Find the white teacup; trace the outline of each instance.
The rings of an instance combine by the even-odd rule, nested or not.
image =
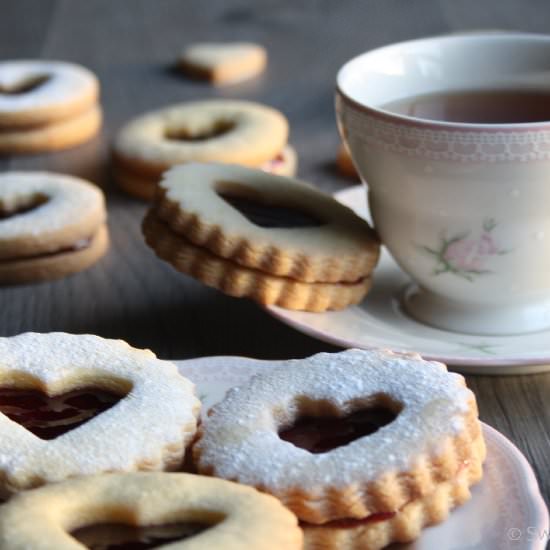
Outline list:
[[[508,124],[461,123],[422,119],[393,113],[383,108],[387,103],[422,94],[473,89],[523,89],[550,90],[550,36],[515,33],[482,33],[438,37],[406,42],[370,51],[346,63],[337,76],[336,107],[339,127],[362,179],[368,183],[370,207],[379,236],[401,267],[417,283],[404,291],[401,304],[410,315],[427,324],[460,332],[482,334],[513,334],[550,328],[550,121]]]

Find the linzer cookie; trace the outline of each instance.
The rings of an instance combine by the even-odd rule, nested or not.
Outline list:
[[[97,79],[93,73],[81,66],[69,63],[53,61],[35,61],[20,60],[0,62],[0,153],[29,153],[58,150],[75,146],[87,141],[97,133],[101,125],[102,115],[98,103],[99,87]]]
[[[130,550],[150,548],[187,548],[195,550],[302,550],[302,535],[295,516],[273,497],[258,492],[251,488],[222,480],[181,473],[143,473],[94,476],[65,482],[22,493],[0,508],[0,547],[4,550],[28,549],[43,550],[69,550],[80,548]]]
[[[251,102],[230,100],[209,100],[178,104],[143,115],[131,121],[119,132],[113,147],[113,173],[116,181],[124,191],[144,199],[153,199],[162,173],[173,166],[190,162],[223,162],[254,167],[284,175],[293,175],[296,168],[296,152],[287,145],[288,123],[283,114],[269,107]]]
[[[370,227],[350,210],[330,197],[303,182],[233,165],[211,164],[188,164],[171,169],[160,184],[159,199],[144,220],[143,229],[147,243],[154,249],[158,256],[172,264],[175,268],[233,296],[248,297],[264,304],[275,304],[285,308],[318,311],[343,308],[362,299],[372,284],[370,275],[378,259],[379,249],[378,240]]]
[[[108,232],[106,224],[106,213],[103,194],[96,186],[72,176],[43,172],[6,172],[0,175],[0,284],[13,284],[34,282],[58,278],[81,271],[91,266],[103,256],[108,248]]]
[[[10,338],[0,338],[0,437],[3,443],[0,458],[0,495],[4,496],[47,483],[74,477],[106,472],[173,469],[181,467],[186,447],[195,433],[200,404],[194,394],[194,385],[180,375],[172,363],[158,360],[151,351],[134,349],[122,341],[102,339],[96,336],[58,333],[44,334],[28,333]]]
[[[209,81],[218,86],[232,84],[255,77],[263,71],[267,62],[267,52],[262,46],[253,43],[239,42],[231,43],[198,43],[187,46],[182,52],[177,63],[182,71],[193,77]]]
[[[481,479],[485,449],[475,398],[460,375],[451,373],[440,363],[424,361],[416,354],[399,354],[383,350],[352,350],[336,354],[319,354],[304,360],[295,360],[253,378],[246,385],[230,390],[223,401],[213,407],[201,429],[192,453],[199,472],[251,485],[276,496],[297,515],[304,530],[306,549],[379,549],[393,542],[406,542],[418,537],[423,526],[443,520],[452,508],[470,498],[470,486]]]
[[[345,176],[352,179],[359,180],[360,178],[352,159],[348,147],[342,142],[338,150],[337,159],[337,166],[340,172]]]

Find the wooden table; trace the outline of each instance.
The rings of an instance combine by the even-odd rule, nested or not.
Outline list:
[[[474,28],[516,29],[541,32],[550,32],[550,8],[543,0],[519,3],[514,0],[472,1],[435,0],[331,1],[294,2],[290,0],[238,1],[112,0],[15,0],[3,2],[0,20],[0,57],[61,59],[79,62],[93,69],[101,79],[105,122],[101,137],[82,147],[59,154],[0,159],[0,170],[27,169],[53,170],[83,176],[103,186],[108,197],[112,246],[109,254],[96,268],[55,283],[0,289],[0,336],[12,335],[25,331],[52,331],[85,332],[126,340],[137,347],[149,347],[166,359],[225,354],[270,358],[301,357],[333,348],[298,333],[275,320],[249,301],[229,298],[182,275],[156,259],[144,243],[139,228],[146,205],[119,193],[109,180],[107,149],[114,132],[129,118],[144,111],[177,101],[213,97],[241,98],[261,101],[284,111],[291,123],[291,140],[300,154],[300,175],[330,192],[351,184],[336,173],[333,160],[338,142],[333,109],[333,89],[336,70],[347,58],[372,47],[420,36]],[[519,377],[468,377],[468,382],[478,396],[482,419],[508,436],[524,452],[536,470],[545,498],[550,501],[550,374]],[[269,70],[256,80],[220,90],[182,77],[171,66],[182,44],[198,40],[256,40],[269,48]]]

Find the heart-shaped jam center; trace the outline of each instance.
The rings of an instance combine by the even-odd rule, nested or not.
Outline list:
[[[38,208],[49,201],[49,197],[39,193],[34,194],[19,196],[14,200],[8,202],[0,200],[0,220],[10,218],[30,212]]]
[[[86,388],[74,390],[60,395],[50,396],[36,390],[26,390],[10,388],[0,388],[0,412],[41,439],[46,440],[54,439],[67,432],[80,426],[92,418],[114,406],[123,396],[103,389],[93,388]]]
[[[389,424],[396,418],[398,413],[387,407],[379,405],[357,410],[348,415],[339,417],[331,416],[299,416],[292,425],[279,431],[279,436],[282,440],[287,441],[298,447],[315,454],[327,452],[339,447],[344,446],[359,438],[373,434],[380,428]]]
[[[225,190],[223,191],[216,191],[218,195],[247,218],[251,222],[257,226],[269,228],[289,228],[312,227],[318,227],[324,224],[322,220],[311,214],[290,206],[285,206],[277,204],[270,204],[261,202],[252,198],[247,197],[240,193],[235,193]]]
[[[22,78],[13,84],[7,85],[0,84],[0,94],[7,95],[21,95],[35,90],[41,86],[50,79],[50,75],[44,74],[38,74]]]
[[[234,122],[221,120],[209,126],[200,130],[190,130],[189,128],[179,127],[167,128],[165,132],[165,137],[169,140],[189,142],[201,142],[216,138],[224,135],[231,131],[235,126]]]
[[[196,523],[174,524],[140,527],[112,523],[108,524],[93,525],[80,528],[70,534],[88,548],[92,550],[146,550],[192,537],[209,528],[211,525]]]

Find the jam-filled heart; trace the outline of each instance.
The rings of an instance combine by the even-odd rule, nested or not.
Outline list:
[[[0,388],[0,412],[38,437],[45,440],[54,439],[67,432],[80,426],[92,418],[114,406],[123,396],[103,389],[95,388],[83,388],[50,397],[39,391],[35,390],[8,388]]]
[[[190,142],[200,142],[216,138],[226,134],[236,127],[233,122],[227,121],[218,121],[217,123],[208,128],[198,132],[192,132],[185,128],[169,129],[166,132],[165,137],[170,140]]]
[[[324,222],[310,214],[294,208],[271,204],[263,204],[252,199],[239,196],[230,193],[218,191],[218,195],[247,218],[251,222],[257,226],[269,228],[286,228],[317,227],[322,226]]]
[[[209,525],[197,523],[170,524],[155,526],[140,527],[113,523],[109,524],[92,525],[80,528],[72,532],[71,535],[91,550],[146,550],[192,537],[208,529]]]
[[[340,417],[328,416],[299,416],[292,426],[286,427],[279,432],[280,438],[314,454],[327,452],[339,447],[346,445],[359,438],[373,434],[380,428],[389,424],[397,417],[397,413],[388,408],[380,406],[376,406],[358,410],[348,415]]]
[[[0,94],[7,95],[18,95],[31,92],[37,89],[50,79],[50,76],[46,74],[34,75],[20,79],[17,83],[8,86],[0,84]]]
[[[9,208],[0,203],[0,220],[10,218],[27,213],[36,209],[48,202],[49,198],[46,196],[39,193],[19,198],[14,206]]]

